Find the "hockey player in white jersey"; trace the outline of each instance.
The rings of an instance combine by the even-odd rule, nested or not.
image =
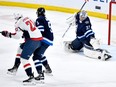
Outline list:
[[[32,68],[30,63],[29,60],[30,56],[34,53],[38,51],[35,50],[39,49],[39,48],[41,45],[41,40],[43,40],[43,38],[41,34],[39,29],[37,29],[37,28],[30,18],[28,17],[22,17],[24,16],[20,14],[16,14],[14,15],[15,17],[15,21],[16,19],[15,26],[15,33],[13,33],[6,31],[7,30],[1,32],[2,35],[9,38],[13,38],[18,39],[23,37],[25,40],[25,42],[21,44],[19,52],[20,53],[21,63],[22,63],[26,73],[29,78],[23,81],[23,83],[31,83],[34,79],[35,81],[35,78],[32,72]],[[37,72],[41,72],[40,71],[38,68],[38,63],[39,61],[37,57],[34,61],[34,62]],[[44,77],[43,78],[44,80]]]
[[[49,64],[47,59],[46,56],[44,56],[45,51],[49,48],[48,47],[53,45],[53,38],[54,40],[53,33],[51,28],[51,24],[50,22],[46,17],[45,13],[45,9],[43,7],[39,7],[37,10],[36,15],[37,13],[37,18],[35,24],[36,26],[40,31],[43,37],[43,40],[41,42],[41,47],[37,50],[39,50],[38,54],[36,51],[33,56],[33,60],[37,59],[36,58],[36,54],[38,58],[40,62],[39,61],[39,65],[38,69],[39,67],[41,70],[42,64],[45,68],[44,72],[49,75],[52,75],[52,71]],[[22,51],[22,48],[23,44],[20,44],[20,47],[18,49],[15,60],[14,64],[12,68],[9,68],[7,73],[10,74],[15,75],[17,71],[20,64],[20,55]]]
[[[67,24],[68,23],[71,25],[76,25],[76,38],[72,41],[64,41],[65,47],[65,49],[72,52],[76,52],[81,50],[83,47],[84,55],[88,57],[93,58],[104,60],[109,60],[107,59],[111,58],[111,56],[108,51],[100,48],[100,46],[99,39],[98,41],[95,37],[95,33],[93,31],[91,26],[92,26],[89,18],[86,11],[82,10],[82,11],[76,14],[67,20]]]

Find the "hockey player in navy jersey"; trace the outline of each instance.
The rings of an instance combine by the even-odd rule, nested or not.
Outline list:
[[[34,61],[35,67],[38,73],[38,76],[35,78],[33,73],[32,70],[31,63],[29,61],[30,56],[33,54],[35,54],[39,52],[38,48],[39,49],[41,45],[41,42],[43,39],[42,35],[39,29],[37,29],[37,28],[30,18],[28,17],[24,17],[24,16],[20,14],[16,14],[15,16],[14,14],[16,22],[15,23],[15,33],[13,33],[6,31],[2,31],[1,34],[6,37],[11,38],[13,38],[18,39],[23,37],[25,41],[20,46],[20,55],[19,53],[20,57],[20,62],[22,63],[26,73],[29,78],[23,81],[24,84],[33,82],[37,78],[41,76],[39,75],[43,75],[43,73],[40,73],[40,68],[38,67],[39,65],[39,61],[38,56],[39,58],[38,54],[34,59]],[[19,64],[18,62],[17,65],[15,67],[16,69],[19,65]],[[44,77],[43,78],[44,80]]]
[[[76,25],[76,38],[72,41],[64,41],[65,45],[65,49],[72,52],[72,51],[75,52],[81,50],[83,47],[85,56],[92,57],[90,58],[95,58],[103,60],[107,60],[107,59],[111,58],[111,55],[108,53],[109,52],[103,49],[99,48],[99,42],[95,37],[95,33],[93,31],[91,26],[92,26],[89,18],[86,11],[84,10],[82,10],[82,11],[76,14],[74,14],[74,16],[72,18],[68,19],[67,23],[71,24],[72,25]]]
[[[45,71],[44,72],[48,74],[52,73],[52,71],[49,65],[45,55],[44,56],[45,51],[49,48],[48,47],[53,45],[53,38],[54,40],[53,32],[51,28],[51,24],[49,20],[46,18],[45,13],[45,9],[43,7],[39,7],[41,8],[38,8],[36,13],[38,18],[37,18],[35,23],[38,29],[41,31],[43,38],[41,46],[39,50],[40,50],[38,54],[37,55],[39,55],[39,59],[42,64],[45,68]],[[36,55],[35,53],[33,59]]]
[[[38,65],[39,65],[38,67],[40,71],[39,71],[41,74],[42,70],[41,72],[42,68],[42,64],[45,68],[45,71],[44,72],[48,74],[51,74],[52,72],[51,68],[50,67],[46,58],[46,56],[44,56],[44,53],[49,46],[52,45],[53,45],[53,38],[54,40],[53,33],[51,28],[51,24],[50,21],[46,19],[45,14],[45,9],[43,8],[38,8],[36,13],[38,18],[36,20],[35,24],[40,31],[43,37],[43,40],[42,40],[40,48],[35,51],[39,51],[38,52],[34,52],[33,59],[34,61],[37,57],[39,60]],[[17,54],[15,60],[14,66],[12,68],[8,69],[8,73],[12,74],[16,74],[17,71],[20,64],[20,55],[22,51],[21,47],[22,47],[23,44],[22,43],[18,49]],[[40,79],[40,77],[37,78]]]

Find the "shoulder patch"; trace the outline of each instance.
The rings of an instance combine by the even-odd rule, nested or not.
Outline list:
[[[85,24],[89,24],[89,21],[85,21]]]

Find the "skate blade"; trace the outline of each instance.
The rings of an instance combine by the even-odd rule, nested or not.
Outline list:
[[[42,80],[36,80],[36,83],[39,84],[44,84],[46,83]]]
[[[36,84],[36,82],[24,82],[23,85],[26,86],[35,86]]]
[[[48,76],[53,76],[53,74],[51,73],[44,73]]]
[[[16,72],[14,73],[7,71],[7,74],[15,76],[16,74]]]
[[[48,76],[53,76],[52,72],[48,72],[45,70],[43,70],[43,74],[44,73]]]

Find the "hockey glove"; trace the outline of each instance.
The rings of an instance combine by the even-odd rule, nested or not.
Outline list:
[[[11,38],[11,33],[7,31],[2,31],[1,33],[3,36]]]
[[[72,16],[66,19],[66,23],[70,25],[75,26],[76,24],[76,18],[75,18],[77,14],[75,12]]]

